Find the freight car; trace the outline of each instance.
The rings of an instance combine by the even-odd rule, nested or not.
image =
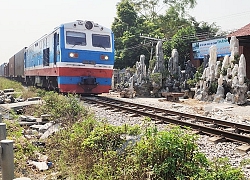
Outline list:
[[[29,85],[34,85],[40,87],[56,90],[65,93],[90,94],[99,94],[107,92],[111,89],[111,81],[113,73],[114,59],[114,36],[112,30],[91,21],[87,21],[77,20],[78,21],[63,24],[56,28],[50,33],[40,38],[29,46],[24,48],[10,58],[8,64],[9,68],[8,77],[22,81]]]
[[[10,58],[8,64],[8,73],[6,73],[6,75],[8,74],[9,78],[22,82],[24,82],[25,77],[24,76],[24,67],[25,57],[25,53],[26,47],[25,47]]]
[[[0,76],[3,77],[8,77],[9,75],[9,63],[4,63],[0,65]]]

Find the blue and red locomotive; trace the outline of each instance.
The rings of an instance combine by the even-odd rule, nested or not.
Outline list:
[[[24,48],[16,54],[10,58],[8,63],[1,65],[0,71],[5,71],[0,73],[5,76],[19,80],[22,80],[29,85],[34,85],[45,88],[57,90],[63,93],[92,94],[98,94],[107,92],[111,89],[114,61],[114,36],[111,30],[91,21],[86,21],[76,20],[78,21],[63,24],[56,28],[50,33],[44,36],[29,46]]]

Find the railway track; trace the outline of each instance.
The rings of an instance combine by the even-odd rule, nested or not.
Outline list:
[[[97,97],[83,97],[80,99],[87,103],[95,104],[104,108],[109,108],[113,110],[116,110],[120,112],[127,112],[132,114],[130,115],[140,116],[138,115],[150,117],[150,118],[158,123],[170,124],[170,123],[185,127],[189,127],[201,133],[208,134],[216,137],[221,140],[228,140],[235,141],[246,144],[250,144],[250,126],[217,119],[210,118],[203,116],[191,114],[169,110],[144,105],[135,103],[128,102],[112,98],[99,96]]]

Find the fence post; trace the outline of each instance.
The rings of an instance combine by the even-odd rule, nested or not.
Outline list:
[[[0,112],[0,123],[2,123],[2,114]]]
[[[4,123],[0,123],[0,140],[5,140],[6,138],[6,124]]]
[[[12,140],[1,140],[1,147],[2,151],[1,156],[1,161],[2,175],[2,179],[5,180],[13,180],[14,178],[14,158],[13,145],[14,141]]]

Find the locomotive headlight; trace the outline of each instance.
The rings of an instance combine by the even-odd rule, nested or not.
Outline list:
[[[102,60],[108,60],[109,59],[108,55],[101,55],[100,58]]]
[[[78,58],[78,53],[75,53],[71,52],[70,54],[69,52],[69,57],[72,58]]]

